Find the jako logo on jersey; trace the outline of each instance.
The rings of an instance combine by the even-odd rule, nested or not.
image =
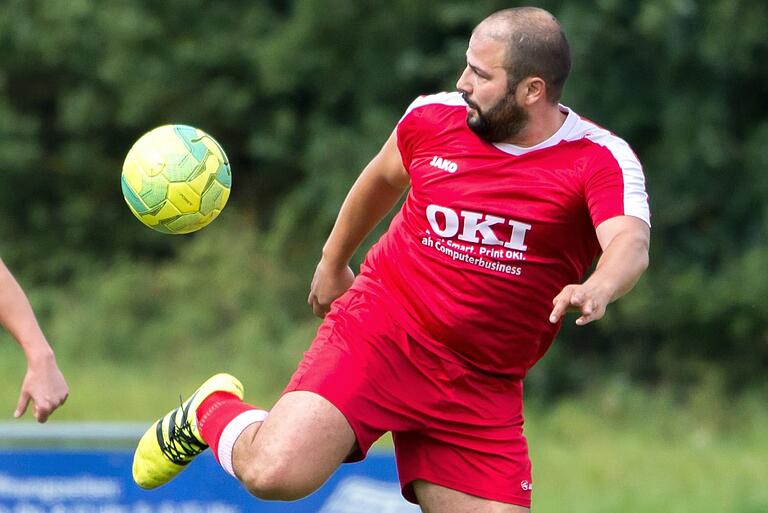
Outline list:
[[[429,165],[448,172],[450,173],[454,173],[458,170],[458,166],[455,162],[444,159],[438,156],[433,156],[433,159],[430,161]]]
[[[525,238],[532,225],[511,219],[507,219],[477,212],[463,210],[458,213],[450,208],[432,204],[426,208],[426,216],[433,231],[438,235],[445,238],[450,238],[458,235],[458,239],[468,242],[479,243],[486,245],[502,245],[507,248],[520,251],[526,251]],[[509,225],[513,228],[509,241],[501,241],[491,227],[499,224]]]

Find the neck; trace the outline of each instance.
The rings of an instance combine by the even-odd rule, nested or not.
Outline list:
[[[529,111],[529,120],[525,127],[517,134],[513,137],[503,142],[523,147],[529,147],[534,146],[548,139],[558,131],[565,121],[567,117],[566,113],[561,111],[557,104],[553,105],[549,104],[539,109]]]

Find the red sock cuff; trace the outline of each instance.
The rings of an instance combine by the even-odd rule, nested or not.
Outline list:
[[[203,400],[196,412],[198,430],[202,438],[211,448],[215,457],[218,462],[218,446],[221,435],[225,427],[236,417],[242,413],[249,410],[257,410],[255,406],[245,403],[239,398],[233,394],[225,392],[214,392]]]

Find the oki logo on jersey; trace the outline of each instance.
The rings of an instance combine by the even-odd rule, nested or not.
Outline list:
[[[458,166],[455,162],[442,158],[438,156],[433,156],[432,160],[430,161],[429,165],[448,172],[450,173],[454,173],[458,170]]]
[[[487,245],[502,245],[507,248],[520,251],[526,251],[525,238],[532,225],[511,219],[507,219],[483,213],[463,210],[458,212],[448,207],[432,204],[426,208],[427,219],[433,231],[438,235],[445,238],[450,238],[458,235],[459,240]],[[508,225],[512,227],[510,239],[505,241],[498,238],[492,227],[497,225]]]

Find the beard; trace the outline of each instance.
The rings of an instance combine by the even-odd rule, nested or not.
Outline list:
[[[513,92],[507,92],[496,104],[484,111],[480,109],[478,105],[470,101],[465,92],[461,92],[462,96],[469,107],[475,110],[474,114],[468,111],[466,120],[469,128],[485,141],[492,143],[507,141],[517,135],[528,123],[529,115],[515,100]]]

